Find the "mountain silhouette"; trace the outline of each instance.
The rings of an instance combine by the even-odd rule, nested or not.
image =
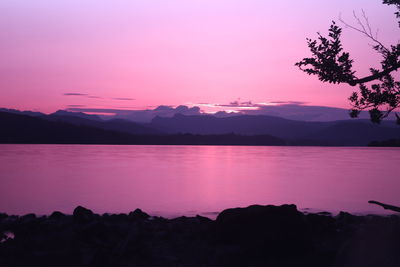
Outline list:
[[[98,115],[94,115],[88,114],[81,112],[71,112],[64,110],[59,110],[51,114],[48,115],[51,116],[68,117],[76,117],[85,119],[101,121],[102,120]]]
[[[358,146],[367,145],[371,142],[376,141],[382,141],[394,138],[400,138],[400,126],[396,125],[395,122],[386,122],[381,125],[371,123],[369,119],[364,121],[360,120],[352,121],[346,120],[348,121],[339,121],[311,135],[307,136],[307,139],[312,140],[314,145],[316,140],[325,143],[323,144],[334,146]],[[298,141],[299,144],[307,144],[307,142]]]
[[[371,143],[377,144],[386,140],[399,139],[400,135],[400,127],[393,121],[385,121],[380,124],[374,124],[367,120],[350,120],[326,122],[319,122],[299,121],[264,115],[242,115],[223,117],[218,117],[211,115],[188,115],[177,114],[172,117],[155,117],[151,123],[137,123],[120,119],[103,120],[99,116],[76,112],[58,111],[49,115],[11,110],[11,112],[0,112],[0,124],[2,128],[0,143],[86,143],[123,144],[199,144],[222,145],[308,145],[331,146],[365,146]]]
[[[246,115],[260,115],[278,117],[291,120],[304,121],[322,122],[344,120],[350,120],[349,109],[325,106],[318,106],[306,105],[302,103],[285,102],[279,101],[269,104],[254,104],[250,102],[238,103],[237,101],[226,105],[215,105],[218,107],[236,110],[243,107],[249,109],[242,109],[236,112],[219,111],[211,115],[217,117],[228,117]],[[100,118],[117,118],[139,123],[149,123],[156,117],[172,117],[177,114],[180,114],[188,116],[199,115],[209,116],[210,114],[206,113],[196,106],[190,107],[183,105],[175,107],[162,105],[152,109],[133,110],[121,109],[95,108],[75,107],[68,108],[68,111],[82,114],[87,113],[100,113],[109,115],[99,115]],[[370,119],[368,111],[362,111],[357,119],[352,119],[353,121],[359,119]],[[396,120],[395,114],[390,114],[387,119]]]
[[[309,134],[321,129],[326,125],[323,123],[314,123],[290,120],[277,117],[260,115],[243,115],[228,117],[222,117],[218,118],[210,115],[208,116],[187,116],[178,114],[171,118],[157,117],[153,119],[150,125],[155,128],[168,133],[181,133],[204,134],[222,134],[231,133],[248,135],[267,134],[284,138],[292,138]]]
[[[42,118],[52,121],[65,122],[75,125],[89,126],[99,128],[104,130],[108,130],[138,135],[154,135],[163,133],[158,130],[148,127],[143,124],[133,122],[121,119],[102,120],[101,118],[95,115],[89,115],[84,113],[76,112],[58,111],[54,113],[46,116],[42,116]]]
[[[279,137],[288,140],[290,144],[297,145],[339,145],[337,146],[366,145],[373,141],[380,141],[400,137],[400,127],[393,121],[385,121],[380,124],[374,124],[367,120],[350,120],[327,122],[310,122],[290,120],[278,117],[259,115],[242,115],[230,117],[198,116],[186,116],[178,114],[171,118],[167,118],[157,117],[153,119],[150,125],[154,128],[170,134],[179,133],[204,134],[223,134],[230,133],[248,135],[270,135]]]
[[[118,131],[112,131],[85,125],[79,125],[60,120],[53,120],[42,117],[36,117],[6,112],[0,112],[0,124],[2,128],[0,132],[0,143],[5,143],[14,144],[19,143],[28,144],[138,144],[147,145],[151,144],[158,145],[286,145],[285,140],[268,135],[246,136],[232,134],[218,135],[196,135],[190,134],[154,135],[135,135]]]
[[[132,141],[131,135],[123,133],[108,131],[94,127],[73,125],[69,123],[46,120],[41,117],[36,117],[6,112],[0,112],[0,122],[2,129],[0,132],[0,143],[7,143],[81,143],[87,144],[106,143],[110,143],[117,144]]]
[[[0,108],[0,112],[4,112],[18,114],[31,116],[36,117],[45,116],[45,114],[40,112],[28,111],[22,111],[14,109]]]

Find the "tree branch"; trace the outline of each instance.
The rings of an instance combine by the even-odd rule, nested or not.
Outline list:
[[[370,39],[387,52],[391,51],[382,43],[377,39],[377,33],[374,37],[369,21],[369,20],[364,11],[363,9],[362,11],[364,20],[366,25],[364,25],[364,24],[354,11],[353,10],[353,15],[358,24],[359,24],[361,28],[357,28],[357,27],[351,25],[345,21],[339,15],[339,21],[345,25],[347,27],[359,32],[364,35]]]
[[[380,206],[384,208],[385,209],[391,210],[396,212],[400,212],[400,207],[395,206],[386,204],[376,201],[368,201],[368,203],[373,204],[379,205]]]
[[[353,11],[355,26],[346,22],[339,16],[340,21],[347,27],[352,29],[360,33],[373,41],[372,47],[382,58],[380,62],[381,68],[370,68],[370,73],[362,77],[357,77],[356,72],[353,68],[353,60],[348,52],[344,52],[342,45],[341,38],[342,28],[337,26],[334,20],[329,29],[329,35],[325,37],[318,33],[318,39],[307,39],[307,43],[312,55],[312,56],[294,64],[309,75],[316,75],[320,81],[332,83],[336,84],[343,83],[359,87],[359,92],[353,92],[349,99],[353,108],[350,112],[350,117],[355,118],[360,114],[361,110],[369,109],[369,114],[372,122],[378,123],[383,119],[400,107],[400,81],[395,80],[394,72],[400,71],[400,44],[387,46],[379,40],[378,35],[379,31],[372,28],[370,21],[363,9],[360,15]],[[400,0],[383,0],[383,3],[389,5],[395,5],[398,11],[394,14],[400,19]],[[396,114],[397,122],[400,126],[400,116]],[[391,207],[383,203],[385,208]]]
[[[389,74],[394,71],[397,71],[400,67],[400,63],[398,63],[398,64],[390,68],[384,70],[375,74],[359,79],[352,80],[348,82],[347,83],[352,86],[357,86],[355,85],[365,83],[380,79],[381,78]]]

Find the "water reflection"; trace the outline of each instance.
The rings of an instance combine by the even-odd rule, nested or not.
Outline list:
[[[107,212],[128,212],[138,207],[149,213],[170,216],[199,213],[212,213],[229,207],[244,206],[252,204],[272,204],[295,203],[301,208],[310,208],[318,210],[383,213],[380,208],[369,205],[366,201],[373,199],[388,203],[400,205],[400,197],[398,193],[400,186],[399,172],[400,150],[396,148],[352,148],[306,147],[180,146],[129,146],[73,145],[0,145],[0,210],[12,214],[22,214],[34,212],[40,214],[48,214],[56,209],[70,214],[75,206],[84,205],[98,213]]]

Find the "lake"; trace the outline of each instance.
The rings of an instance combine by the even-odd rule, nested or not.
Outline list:
[[[336,147],[260,147],[238,146],[140,146],[80,145],[0,145],[0,212],[20,215],[28,213],[48,214],[56,210],[71,214],[76,205],[82,205],[98,213],[124,213],[140,208],[149,214],[170,217],[199,214],[211,217],[223,209],[239,206],[294,203],[302,210],[338,212],[342,210],[354,213],[386,213],[382,208],[368,204],[367,200],[375,200],[400,206],[400,148]]]

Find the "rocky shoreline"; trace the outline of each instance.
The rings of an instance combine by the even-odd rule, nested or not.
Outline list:
[[[165,266],[400,266],[400,217],[395,215],[387,216],[377,216],[373,215],[357,216],[342,212],[336,216],[326,213],[306,214],[298,211],[295,205],[269,206],[260,206],[256,205],[245,208],[228,209],[221,212],[215,220],[200,216],[169,219],[153,217],[138,209],[128,214],[107,214],[99,215],[83,207],[77,207],[71,216],[55,211],[49,216],[39,217],[33,214],[22,216],[11,216],[0,212],[0,266]]]

